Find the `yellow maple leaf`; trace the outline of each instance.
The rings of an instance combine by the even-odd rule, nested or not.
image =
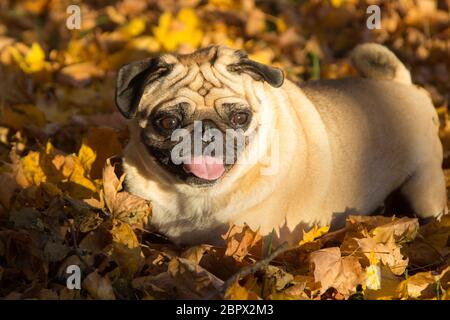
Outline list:
[[[46,182],[53,182],[58,180],[58,173],[55,167],[52,162],[54,146],[49,142],[46,145],[45,150],[39,151],[31,151],[24,157],[20,161],[20,166],[18,174],[21,177],[16,177],[17,182],[23,187],[27,187],[31,185],[35,185],[38,186]]]
[[[131,19],[128,23],[121,28],[121,32],[126,35],[130,37],[135,37],[141,34],[145,31],[146,26],[145,21],[143,18],[139,17],[134,17],[136,18]]]
[[[173,51],[177,49],[179,45],[186,44],[194,48],[199,47],[203,36],[203,32],[200,27],[200,21],[195,12],[192,8],[182,8],[175,17],[169,12],[165,12],[160,16],[157,27],[153,28],[153,32],[156,38],[161,44],[166,51]]]
[[[71,164],[70,165],[71,170],[68,170],[70,173],[68,180],[66,184],[68,188],[68,192],[72,197],[80,199],[86,199],[91,197],[97,190],[97,186],[92,180],[87,177],[87,173],[82,162],[78,157],[72,155],[66,157],[66,161]]]
[[[323,226],[319,227],[316,225],[315,224],[311,230],[307,232],[303,231],[303,238],[300,242],[299,245],[302,245],[306,243],[314,241],[316,239],[329,231],[330,227],[331,226]]]
[[[45,53],[41,47],[38,43],[34,42],[28,50],[24,56],[17,48],[13,47],[9,47],[10,52],[12,56],[15,61],[24,72],[29,73],[35,73],[40,71],[44,69],[47,64],[45,60]]]
[[[21,163],[22,170],[25,177],[29,184],[35,185],[39,185],[43,182],[45,182],[47,178],[45,173],[41,165],[41,153],[32,151],[22,158]]]
[[[96,158],[96,153],[91,147],[86,144],[86,139],[83,139],[82,145],[81,146],[78,152],[77,156],[83,168],[86,173],[89,173],[94,162]]]
[[[88,146],[80,148],[79,156],[56,154],[52,144],[48,142],[44,150],[38,151],[32,151],[20,160],[20,167],[16,177],[17,182],[23,187],[27,187],[31,185],[40,185],[44,183],[50,183],[54,185],[48,185],[47,188],[52,194],[56,194],[56,185],[60,186],[73,197],[80,199],[90,198],[97,190],[97,184],[89,178],[89,170],[95,158],[95,153]]]

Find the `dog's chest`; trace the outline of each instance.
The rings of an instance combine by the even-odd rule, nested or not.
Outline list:
[[[155,201],[153,203],[153,210],[151,223],[168,236],[176,240],[182,241],[184,237],[191,238],[193,234],[206,233],[213,231],[223,224],[219,219],[221,209],[212,197],[203,195],[193,196],[177,195],[168,205],[168,202],[162,203]]]

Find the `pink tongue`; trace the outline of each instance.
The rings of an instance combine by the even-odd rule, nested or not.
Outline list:
[[[191,173],[200,178],[207,180],[214,180],[218,178],[223,174],[225,170],[222,159],[217,158],[209,156],[196,156],[191,159],[191,164],[184,164],[184,170],[189,173]]]

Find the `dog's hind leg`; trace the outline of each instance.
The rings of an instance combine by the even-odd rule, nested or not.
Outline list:
[[[447,205],[447,199],[445,178],[440,165],[435,163],[429,163],[423,164],[416,171],[405,183],[400,189],[402,194],[406,197],[417,216],[424,219],[434,217],[440,218],[439,217],[448,212]]]

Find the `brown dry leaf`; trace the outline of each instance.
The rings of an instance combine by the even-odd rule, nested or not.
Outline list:
[[[433,271],[423,272],[417,273],[409,277],[405,280],[401,282],[400,286],[401,290],[406,298],[425,299],[436,298],[439,284],[442,286],[442,290],[447,290],[450,286],[449,282],[450,276],[450,266],[447,266],[441,273],[437,274]]]
[[[419,234],[413,242],[407,244],[402,250],[405,255],[409,257],[410,265],[414,267],[428,267],[434,265],[440,265],[445,261],[445,257],[448,257],[450,253],[450,246],[448,245],[450,242],[450,215],[446,215],[442,217],[440,221],[434,220],[421,226],[418,233]]]
[[[177,289],[180,298],[189,299],[193,299],[210,298],[216,296],[224,282],[205,269],[189,260],[182,258],[174,258],[169,264],[168,269],[168,273],[173,281],[173,284]]]
[[[232,256],[236,260],[240,262],[246,257],[251,249],[254,249],[257,244],[262,245],[262,238],[258,231],[254,231],[249,228],[246,224],[244,227],[232,226],[229,229],[226,234],[221,237],[226,241],[227,245],[225,253],[226,256]]]
[[[363,283],[365,275],[357,258],[350,256],[342,257],[339,247],[331,247],[313,252],[310,256],[311,270],[313,270],[315,281],[321,284],[320,292],[325,292],[328,288],[333,287],[345,296],[355,292],[357,285]]]
[[[204,245],[200,245],[192,247],[191,247],[186,250],[181,254],[181,258],[183,258],[191,261],[197,264],[199,264],[204,254],[210,250],[211,250],[212,246],[211,245],[203,244]]]
[[[140,246],[139,242],[132,228],[127,224],[119,220],[112,220],[112,228],[110,232],[112,236],[112,256],[119,266],[123,277],[133,277],[138,270],[143,259],[143,255]]]
[[[278,291],[283,290],[287,286],[294,280],[294,276],[292,274],[288,273],[281,268],[276,266],[268,265],[265,270],[265,276],[266,282],[265,284],[269,292]]]
[[[104,75],[104,71],[97,66],[94,62],[89,61],[70,65],[63,68],[60,72],[58,79],[62,84],[68,85],[80,88],[85,86],[91,82],[93,78],[101,77]]]
[[[450,218],[450,214],[446,214],[448,215],[443,216],[440,221],[433,220],[433,221],[421,227],[419,232],[422,237],[420,238],[424,240],[428,246],[431,246],[430,251],[436,250],[441,256],[445,256],[450,254]]]
[[[114,300],[116,299],[113,288],[111,282],[108,277],[103,277],[96,272],[98,271],[94,271],[87,276],[82,283],[82,287],[86,290],[93,299],[106,300]]]
[[[369,260],[371,254],[374,254],[377,259],[390,268],[391,271],[396,275],[402,275],[408,265],[408,259],[403,256],[400,250],[401,248],[394,242],[381,243],[376,241],[374,238],[364,238],[362,239],[355,239],[359,247],[359,251]]]
[[[142,227],[146,225],[151,214],[151,206],[149,202],[137,196],[131,194],[125,191],[121,191],[124,174],[119,180],[114,172],[114,168],[111,164],[109,158],[103,171],[103,191],[106,204],[113,217],[119,219],[135,226]]]
[[[385,243],[392,241],[395,242],[404,242],[413,240],[416,236],[419,229],[419,224],[417,219],[415,218],[402,217],[400,219],[393,217],[391,222],[378,226],[371,231],[375,241]]]
[[[115,206],[116,205],[115,201],[117,194],[122,188],[122,184],[124,177],[123,175],[119,181],[114,171],[114,166],[111,165],[110,159],[107,159],[106,164],[103,170],[103,189],[105,201],[108,208],[110,212],[114,212]]]
[[[311,292],[315,292],[317,286],[314,281],[314,277],[310,276],[304,276],[296,275],[292,281],[292,285],[280,292],[274,292],[268,297],[273,300],[310,300],[310,296],[305,292],[305,289]]]
[[[418,220],[405,217],[400,219],[394,217],[390,218],[374,216],[376,217],[349,217],[347,224],[348,230],[340,249],[347,254],[355,254],[362,259],[363,265],[368,266],[371,255],[389,267],[394,274],[399,275],[404,273],[409,261],[403,254],[401,250],[404,244],[411,241],[416,237],[418,229]]]
[[[125,191],[122,191],[116,195],[114,211],[112,212],[115,217],[136,227],[142,228],[146,226],[151,214],[152,209],[151,204],[147,201],[137,196],[131,194]]]

